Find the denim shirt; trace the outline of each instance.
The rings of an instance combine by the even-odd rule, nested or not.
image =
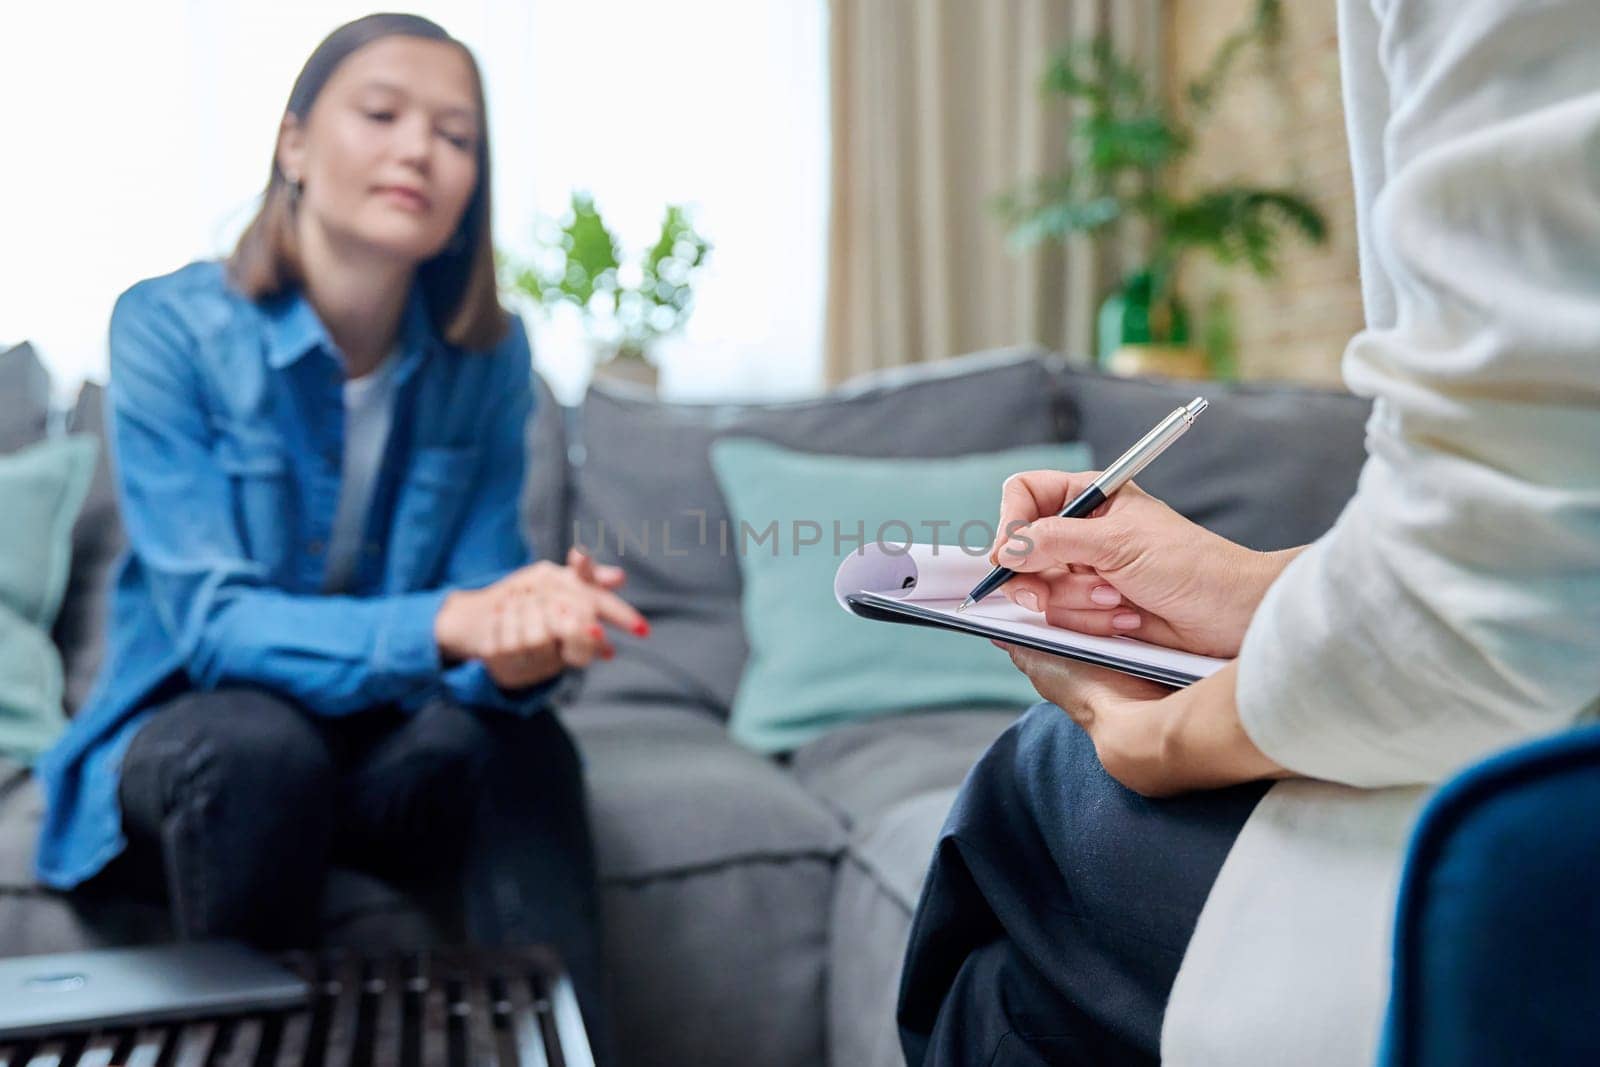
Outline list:
[[[320,594],[327,545],[339,496],[343,443],[343,369],[339,353],[311,305],[298,292],[256,303],[229,286],[220,262],[204,261],[135,285],[120,297],[111,316],[107,423],[129,547],[117,566],[105,663],[93,692],[63,737],[35,767],[48,803],[36,860],[40,880],[59,888],[73,887],[99,870],[125,847],[117,796],[121,759],[133,734],[158,705],[187,690],[250,685],[283,694],[317,715],[340,716],[387,704],[413,710],[439,696],[472,706],[531,714],[545,705],[554,681],[512,693],[500,690],[477,660],[445,668],[434,639],[434,618],[449,590],[486,585],[530,560],[517,514],[525,464],[524,426],[532,407],[530,351],[519,321],[492,351],[461,352],[438,337],[419,289],[413,289],[402,321],[393,424],[349,595]]]

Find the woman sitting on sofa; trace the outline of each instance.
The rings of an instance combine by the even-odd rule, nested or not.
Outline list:
[[[1388,976],[1385,933],[1410,820],[1430,787],[1496,749],[1571,726],[1600,709],[1600,172],[1600,74],[1591,51],[1600,34],[1600,6],[1589,1],[1341,0],[1339,41],[1357,193],[1366,330],[1348,346],[1343,371],[1353,391],[1375,398],[1359,490],[1332,531],[1305,549],[1259,555],[1208,533],[1131,487],[1087,520],[1053,517],[1089,476],[1035,471],[1006,484],[1000,527],[1022,525],[995,558],[1020,573],[1006,595],[1073,629],[1132,636],[1233,661],[1180,693],[1008,645],[1045,700],[1002,737],[969,776],[943,830],[913,928],[898,1010],[905,1053],[912,1067],[1030,1064],[1372,1064]]]
[[[624,575],[575,553],[564,566],[530,562],[517,515],[532,394],[529,344],[519,324],[498,305],[490,239],[490,155],[480,73],[468,50],[427,19],[377,14],[338,28],[310,55],[289,96],[262,205],[227,262],[200,262],[135,285],[118,300],[110,327],[109,423],[130,546],[116,578],[108,659],[89,704],[38,768],[48,799],[37,872],[52,887],[163,893],[182,938],[237,937],[271,948],[314,945],[323,875],[334,860],[453,899],[447,920],[481,943],[552,943],[565,958],[592,1028],[601,1027],[595,873],[578,755],[548,704],[565,671],[613,654],[604,624],[646,633],[647,622],[614,592]]]

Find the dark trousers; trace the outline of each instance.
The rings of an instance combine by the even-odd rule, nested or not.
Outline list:
[[[236,937],[266,948],[307,947],[317,942],[319,896],[330,861],[363,869],[414,891],[419,901],[445,904],[444,924],[479,945],[545,943],[559,950],[570,972],[598,1053],[607,1043],[602,1003],[597,888],[580,758],[555,715],[515,716],[437,702],[414,714],[383,708],[344,718],[318,717],[284,698],[251,688],[188,693],[160,708],[136,734],[123,761],[120,795],[128,849],[106,873],[112,880],[163,886],[180,937]]]
[[[1204,903],[1235,837],[1267,787],[1265,782],[1164,800],[1148,800],[1122,787],[1103,770],[1087,735],[1053,704],[1039,704],[1003,734],[969,774],[943,829],[915,917],[901,985],[898,1015],[903,1047],[911,1067],[1156,1064],[1164,1006]]]

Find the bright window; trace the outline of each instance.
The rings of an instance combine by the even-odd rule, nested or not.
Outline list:
[[[717,246],[697,289],[697,309],[685,334],[660,347],[665,396],[702,399],[803,394],[820,385],[827,179],[826,4],[821,0],[523,0],[421,1],[404,7],[435,19],[474,49],[485,71],[494,145],[497,241],[514,252],[527,252],[536,214],[559,214],[573,188],[590,190],[630,251],[647,243],[667,202],[694,204],[698,226]],[[225,254],[248,219],[268,173],[275,131],[294,76],[316,43],[337,25],[374,9],[348,0],[281,0],[244,4],[142,0],[128,3],[10,5],[0,17],[0,37],[10,44],[0,73],[6,132],[0,151],[0,343],[33,339],[65,393],[84,377],[104,378],[106,324],[115,295],[140,278],[169,271],[192,259]],[[576,396],[587,377],[590,354],[574,322],[529,314],[538,364],[565,398]]]

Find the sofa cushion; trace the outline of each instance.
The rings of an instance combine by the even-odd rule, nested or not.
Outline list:
[[[607,960],[616,1014],[630,1025],[618,1035],[620,1062],[702,1064],[723,1067],[752,1063],[796,1065],[822,1063],[827,921],[834,866],[845,836],[837,821],[775,764],[734,745],[714,715],[682,707],[615,703],[591,705],[567,719],[584,761],[602,888]]]
[[[648,880],[757,859],[818,857],[832,860],[844,844],[844,832],[834,817],[774,763],[742,749],[728,739],[719,722],[704,713],[674,707],[640,708],[637,717],[622,714],[594,717],[572,713],[565,718],[584,759],[600,875],[607,882]]]
[[[837,729],[796,751],[789,766],[794,779],[849,827],[861,828],[901,801],[928,792],[957,786],[992,742],[1027,709],[1020,705],[1015,711],[969,710],[929,711]]]
[[[18,893],[0,893],[0,957],[46,954],[131,946],[172,940],[170,925],[165,907],[127,898],[106,896],[86,901],[43,890],[29,890]]]
[[[973,764],[1024,709],[1011,713],[980,711],[931,712],[839,729],[795,752],[790,766],[795,779],[849,823],[851,832],[837,872],[829,922],[828,1062],[865,1067],[897,1067],[903,1062],[894,1015],[900,972],[914,910],[940,829],[961,784]]]
[[[746,856],[738,862],[645,880],[607,881],[602,885],[603,927],[613,1013],[627,1024],[617,1035],[617,1063],[710,1067],[810,1067],[824,1063],[829,905],[834,878],[834,861],[820,856]]]
[[[579,728],[585,736],[592,739],[602,735],[621,733],[685,732],[702,739],[723,736],[725,729],[722,721],[705,709],[693,705],[665,703],[657,704],[624,700],[593,701],[584,699],[579,707],[556,705],[569,729]]]
[[[861,1067],[899,1067],[904,1061],[898,1039],[895,1011],[903,959],[909,938],[912,915],[941,829],[958,790],[946,789],[918,794],[898,802],[853,835],[839,870],[830,914],[828,1015],[829,1063]]]
[[[50,397],[50,378],[31,344],[25,342],[0,352],[0,397],[5,399],[0,405],[0,454],[5,454],[41,440],[47,432]]]
[[[90,436],[97,442],[96,464],[88,494],[72,531],[72,560],[67,590],[52,635],[62,658],[65,674],[64,708],[69,718],[82,706],[94,684],[104,654],[115,565],[127,541],[119,513],[106,438],[103,407],[105,390],[96,383],[83,384],[67,424],[69,431]]]
[[[678,699],[699,702],[727,716],[746,654],[739,614],[740,577],[732,549],[736,535],[708,459],[711,442],[725,435],[753,436],[793,448],[837,454],[894,457],[942,457],[1073,439],[1075,426],[1055,393],[1050,369],[1033,350],[1006,350],[866,378],[819,399],[760,405],[666,403],[615,387],[592,386],[575,416],[572,520],[578,539],[593,548],[600,559],[628,569],[625,594],[651,621],[654,633],[644,640],[617,634],[618,657],[591,669],[587,693],[596,698]]]
[[[1183,514],[1222,535],[1256,549],[1273,550],[1305,544],[1328,530],[1354,492],[1364,456],[1364,427],[1371,408],[1367,401],[1342,392],[1290,385],[1201,383],[1119,378],[1062,367],[1061,380],[1075,404],[1081,439],[1091,444],[1097,463],[1115,458],[1171,410],[1202,394],[1211,404],[1182,442],[1170,449],[1138,477],[1139,485]]]
[[[19,761],[0,755],[0,897],[31,888],[35,885],[32,867],[37,826],[43,812],[43,799],[26,766]],[[0,958],[8,954],[0,944]]]
[[[33,876],[33,860],[39,825],[44,809],[43,795],[29,771],[19,763],[0,756],[0,957],[136,944],[170,939],[171,930],[165,907],[130,898],[106,894],[87,899],[72,897],[39,887]]]

